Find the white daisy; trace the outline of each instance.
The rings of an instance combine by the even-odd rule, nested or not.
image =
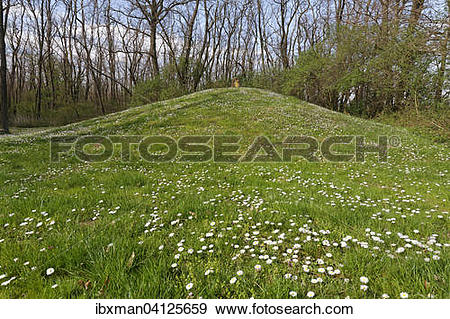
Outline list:
[[[210,269],[209,269],[205,271],[205,276],[207,276],[214,271]]]

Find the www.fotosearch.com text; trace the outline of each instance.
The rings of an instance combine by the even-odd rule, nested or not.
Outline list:
[[[143,160],[149,162],[203,162],[234,163],[257,162],[290,162],[299,157],[311,162],[317,162],[324,160],[331,162],[364,162],[367,154],[374,153],[380,162],[386,162],[388,158],[388,148],[399,146],[401,140],[396,136],[379,136],[377,143],[366,142],[365,136],[355,135],[330,136],[320,140],[310,136],[288,136],[281,142],[274,142],[266,136],[258,136],[253,139],[249,146],[243,147],[242,142],[242,136],[232,135],[192,135],[175,138],[163,135],[146,136],[130,135],[113,136],[88,135],[84,136],[59,136],[50,138],[50,162],[60,162],[62,153],[66,156],[74,156],[79,160],[85,162],[102,162],[117,158],[123,161]]]

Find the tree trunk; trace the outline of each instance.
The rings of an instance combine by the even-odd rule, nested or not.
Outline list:
[[[450,35],[450,28],[448,23],[447,28],[444,32],[444,38],[441,44],[441,57],[440,66],[438,70],[437,77],[437,82],[435,92],[435,100],[439,102],[442,98],[442,93],[445,76],[446,67],[447,63],[448,49],[448,42]],[[447,13],[450,14],[450,0],[447,0]],[[447,16],[447,22],[450,23],[450,16],[448,14]]]
[[[7,68],[6,49],[6,45],[5,40],[7,20],[7,16],[9,9],[9,2],[4,5],[3,0],[0,0],[0,97],[2,120],[2,129],[3,133],[9,133],[8,111],[9,103],[7,85]]]
[[[149,53],[151,61],[152,70],[152,74],[154,78],[158,77],[159,75],[159,69],[157,51],[156,39],[157,35],[157,24],[153,22],[150,26],[150,44]]]

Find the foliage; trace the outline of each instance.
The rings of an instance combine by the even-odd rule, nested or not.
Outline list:
[[[185,89],[177,80],[175,76],[175,69],[170,65],[164,68],[162,75],[155,78],[138,82],[133,91],[129,105],[132,107],[143,105],[159,101],[181,96],[187,93]]]
[[[430,106],[420,111],[406,110],[400,110],[402,111],[386,114],[381,114],[376,117],[376,120],[383,123],[404,127],[413,132],[427,136],[437,143],[445,143],[450,144],[450,109],[447,104],[442,103],[438,103],[432,107]]]
[[[162,88],[162,84],[160,78],[148,80],[142,81],[137,83],[133,90],[132,97],[130,102],[130,106],[137,106],[146,104],[154,102],[159,100]]]
[[[389,38],[381,41],[381,29],[377,26],[355,26],[340,28],[338,33],[330,33],[326,39],[312,48],[300,53],[295,64],[292,68],[270,77],[263,73],[254,75],[247,83],[251,86],[266,88],[286,94],[292,95],[304,100],[338,111],[360,116],[373,117],[377,114],[395,112],[401,110],[410,110],[423,109],[436,104],[434,96],[434,84],[437,79],[433,59],[427,39],[427,34],[417,31],[413,33],[403,32],[393,32]]]

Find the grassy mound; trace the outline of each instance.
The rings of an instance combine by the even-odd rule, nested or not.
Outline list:
[[[316,298],[380,298],[385,294],[398,299],[401,292],[407,292],[410,298],[450,297],[449,286],[449,147],[398,128],[339,114],[295,99],[260,90],[243,88],[210,90],[58,128],[0,139],[0,297],[25,298],[187,298],[289,298],[292,290],[302,299],[311,290]],[[321,139],[333,135],[364,135],[369,143],[381,135],[398,136],[402,141],[400,147],[389,147],[388,162],[379,162],[376,156],[368,156],[365,162],[332,163],[324,160],[314,163],[299,159],[291,163],[151,163],[143,161],[123,162],[116,155],[104,163],[84,163],[67,154],[60,163],[49,163],[49,136],[78,134],[131,135],[168,135],[175,138],[185,135],[212,134],[243,135],[244,146],[260,135],[268,136],[277,146],[288,135],[307,135]]]

